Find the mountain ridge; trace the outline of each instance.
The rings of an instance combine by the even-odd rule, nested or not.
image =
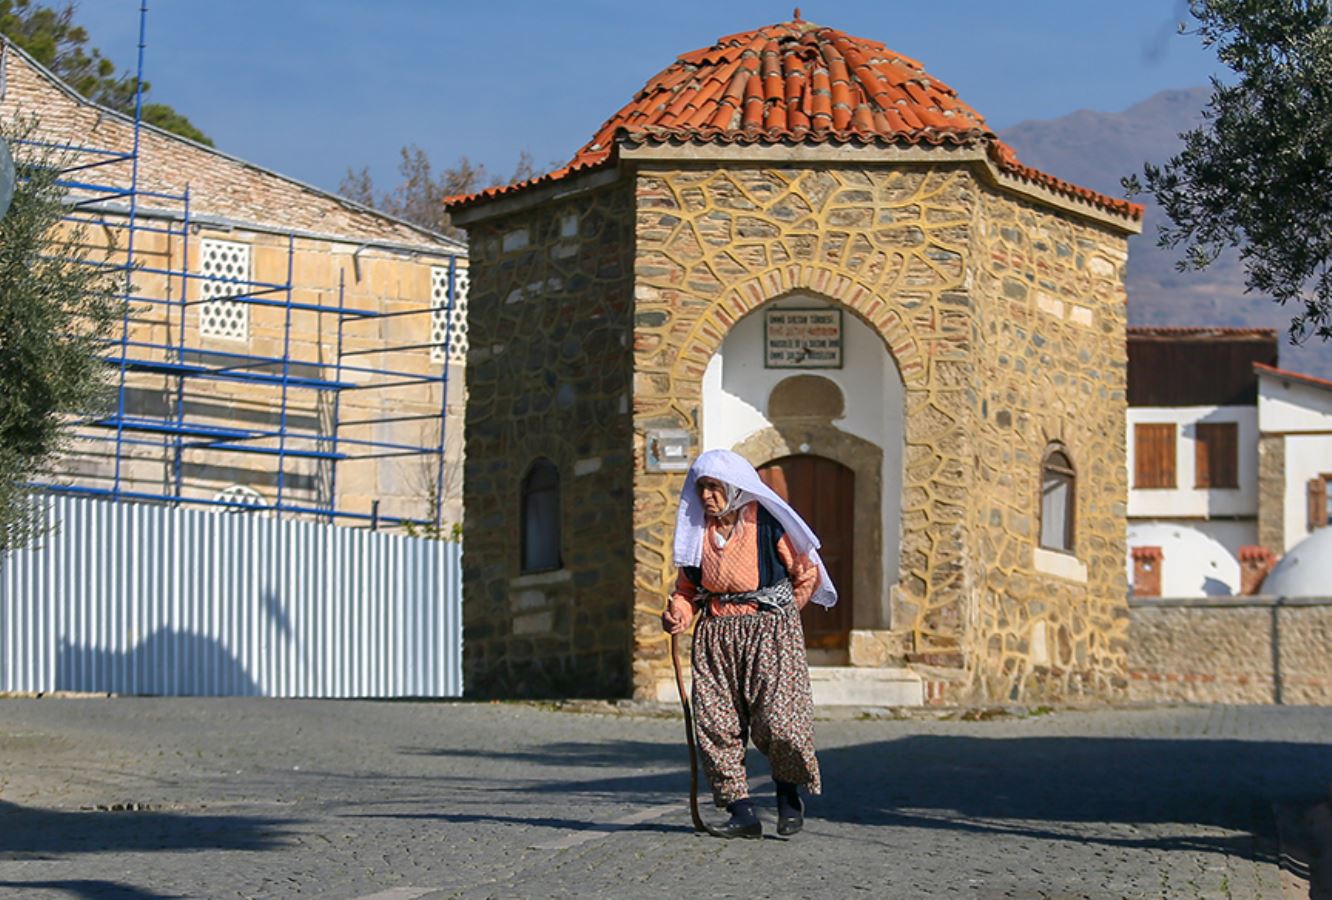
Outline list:
[[[1212,327],[1267,327],[1279,330],[1281,367],[1325,378],[1332,378],[1332,344],[1314,338],[1294,346],[1287,335],[1295,310],[1246,292],[1243,269],[1236,253],[1230,251],[1204,270],[1177,271],[1176,264],[1183,252],[1157,247],[1158,228],[1168,220],[1150,195],[1134,198],[1146,206],[1142,234],[1131,239],[1126,279],[1130,325]],[[999,137],[1013,147],[1022,163],[1112,196],[1123,196],[1121,177],[1142,172],[1144,162],[1163,163],[1183,146],[1178,134],[1198,126],[1212,89],[1208,87],[1163,90],[1117,113],[1082,109],[1054,119],[1024,121],[998,131]]]

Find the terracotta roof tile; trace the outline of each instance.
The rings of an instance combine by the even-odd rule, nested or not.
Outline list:
[[[806,74],[794,58],[788,56],[784,64],[785,72],[784,99],[788,106],[796,104],[800,101],[807,78]]]
[[[811,88],[808,94],[810,99],[809,108],[813,125],[816,130],[828,130],[833,121],[830,79],[826,68],[819,68],[814,71],[811,81]]]
[[[763,51],[761,70],[764,78],[765,94],[771,97],[780,97],[783,89],[782,60],[775,41],[768,41]]]
[[[763,123],[764,111],[764,103],[762,81],[758,74],[752,74],[745,84],[745,92],[742,125],[747,129],[761,127]]]
[[[848,86],[853,82],[850,73],[845,61],[833,46],[829,45],[826,49],[829,75],[834,85]]]
[[[1314,376],[1283,369],[1258,362],[1253,362],[1253,368],[1256,373],[1297,381],[1306,384],[1326,389],[1332,389],[1332,381]]]
[[[874,118],[867,103],[862,103],[857,105],[853,113],[852,124],[853,130],[864,132],[875,129]]]
[[[1276,338],[1277,330],[1273,328],[1250,326],[1233,327],[1229,326],[1143,326],[1129,325],[1127,329],[1128,336],[1178,336],[1182,335],[1219,336],[1256,336]]]
[[[844,103],[834,103],[832,110],[833,128],[836,131],[846,131],[852,123],[852,112],[848,105]]]
[[[993,163],[1006,175],[1131,218],[1140,220],[1143,207],[1082,188],[1021,164],[1012,149],[997,139],[981,115],[959,98],[954,90],[929,76],[918,62],[888,49],[880,42],[859,38],[798,19],[724,37],[711,46],[686,53],[649,81],[628,104],[606,121],[568,165],[535,179],[445,200],[454,209],[612,163],[618,142],[681,141],[699,143],[851,143],[885,145],[934,145],[985,146]]]
[[[854,97],[850,88],[845,80],[839,80],[833,79],[831,85],[831,95],[833,106],[841,105],[849,108],[857,102],[857,98]]]

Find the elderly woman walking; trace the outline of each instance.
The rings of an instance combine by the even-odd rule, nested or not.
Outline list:
[[[716,450],[703,453],[689,470],[678,509],[674,554],[679,576],[663,616],[663,628],[673,635],[687,630],[696,615],[702,616],[692,641],[693,711],[699,749],[716,804],[732,814],[725,825],[707,830],[724,837],[761,838],[762,828],[749,794],[744,759],[747,739],[768,757],[776,786],[779,835],[795,834],[804,825],[800,786],[817,795],[822,785],[813,740],[812,700],[800,612],[809,601],[831,608],[838,596],[818,555],[819,540],[795,511],[761,481],[755,469],[733,451]]]

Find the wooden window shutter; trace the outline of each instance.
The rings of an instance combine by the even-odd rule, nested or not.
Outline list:
[[[1134,486],[1138,488],[1174,488],[1176,484],[1176,425],[1172,423],[1136,423],[1134,432],[1135,460],[1135,471]]]
[[[1195,451],[1196,473],[1195,486],[1201,488],[1238,488],[1238,448],[1236,423],[1198,423],[1195,430]]]
[[[1307,518],[1308,530],[1311,532],[1318,528],[1328,525],[1328,480],[1323,477],[1317,477],[1307,482]]]

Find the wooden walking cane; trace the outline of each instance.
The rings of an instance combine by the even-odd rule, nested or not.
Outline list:
[[[671,649],[677,686],[683,711],[687,743],[690,757],[690,812],[695,832],[705,833],[720,837],[726,837],[703,821],[700,811],[698,799],[698,761],[696,741],[692,712],[684,681],[683,672],[679,649],[680,634],[671,634]]]

